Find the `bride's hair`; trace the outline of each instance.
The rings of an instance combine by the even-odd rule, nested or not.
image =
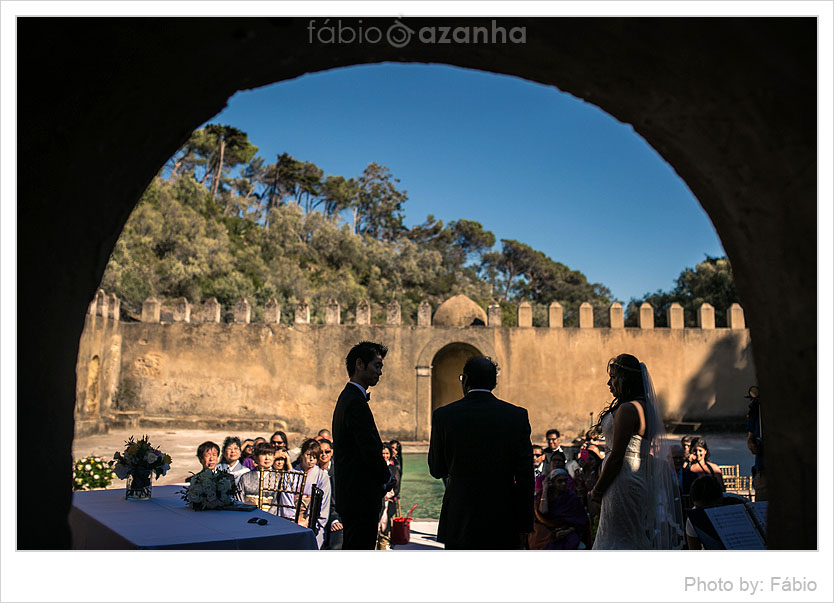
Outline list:
[[[597,422],[594,428],[601,434],[601,422],[605,415],[614,411],[623,403],[645,397],[645,393],[640,363],[637,358],[629,354],[621,354],[609,360],[606,372],[619,383],[620,396],[616,396],[599,414]]]

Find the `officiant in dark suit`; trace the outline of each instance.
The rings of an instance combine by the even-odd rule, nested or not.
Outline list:
[[[382,443],[368,402],[370,395],[367,390],[377,384],[382,374],[383,361],[388,349],[379,343],[361,342],[351,349],[346,358],[346,367],[350,379],[338,398],[334,412],[332,426],[333,448],[338,451],[338,461],[335,465],[334,479],[336,504],[344,529],[343,550],[373,550],[376,544],[377,530],[383,499],[390,476],[389,468],[382,457]]]
[[[431,438],[428,462],[431,475],[438,479],[447,478],[438,529],[438,540],[444,543],[446,549],[477,549],[500,550],[522,548],[523,536],[532,531],[534,486],[531,430],[526,409],[501,401],[492,394],[497,382],[497,366],[489,357],[472,357],[466,363],[460,378],[464,395],[462,399],[437,409],[433,412]],[[485,438],[490,444],[484,446]]]

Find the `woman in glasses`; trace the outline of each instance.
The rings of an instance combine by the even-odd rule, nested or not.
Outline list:
[[[240,460],[241,456],[241,441],[235,436],[229,436],[225,438],[221,451],[222,453],[222,462],[218,465],[218,469],[231,473],[235,478],[236,484],[239,483],[241,475],[250,471],[248,467],[244,466]]]
[[[283,448],[284,450],[288,450],[288,439],[286,435],[283,431],[278,430],[274,432],[270,438],[270,443],[277,449]]]
[[[322,490],[322,496],[321,507],[317,524],[316,537],[318,549],[322,547],[325,534],[325,527],[328,521],[331,495],[329,474],[318,466],[321,452],[321,446],[315,439],[309,438],[302,443],[301,452],[295,464],[295,468],[306,473],[305,485],[301,497],[301,511],[298,524],[307,527],[310,519],[310,510],[309,505],[313,484]]]

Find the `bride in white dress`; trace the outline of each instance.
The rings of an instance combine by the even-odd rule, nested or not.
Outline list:
[[[598,480],[588,496],[593,500],[601,501],[601,514],[593,548],[613,550],[657,549],[680,549],[683,543],[680,497],[665,439],[665,431],[650,378],[646,366],[631,355],[622,354],[608,362],[608,385],[614,399],[601,414],[597,426],[605,435],[607,451]]]

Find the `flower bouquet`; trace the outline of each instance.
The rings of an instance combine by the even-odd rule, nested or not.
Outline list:
[[[219,509],[233,506],[237,490],[234,477],[231,473],[220,470],[213,472],[208,468],[196,474],[193,474],[190,480],[190,484],[185,490],[181,491],[182,498],[195,510]]]
[[[92,455],[75,461],[73,468],[73,490],[90,490],[98,488],[105,488],[111,484],[113,477],[117,476],[111,469],[107,462],[103,458]]]
[[[133,500],[148,500],[151,496],[151,474],[155,474],[156,479],[166,474],[170,467],[172,461],[170,456],[151,446],[148,436],[144,436],[136,442],[131,435],[126,444],[124,454],[116,452],[110,464],[119,479],[127,479],[126,488],[126,499]]]

